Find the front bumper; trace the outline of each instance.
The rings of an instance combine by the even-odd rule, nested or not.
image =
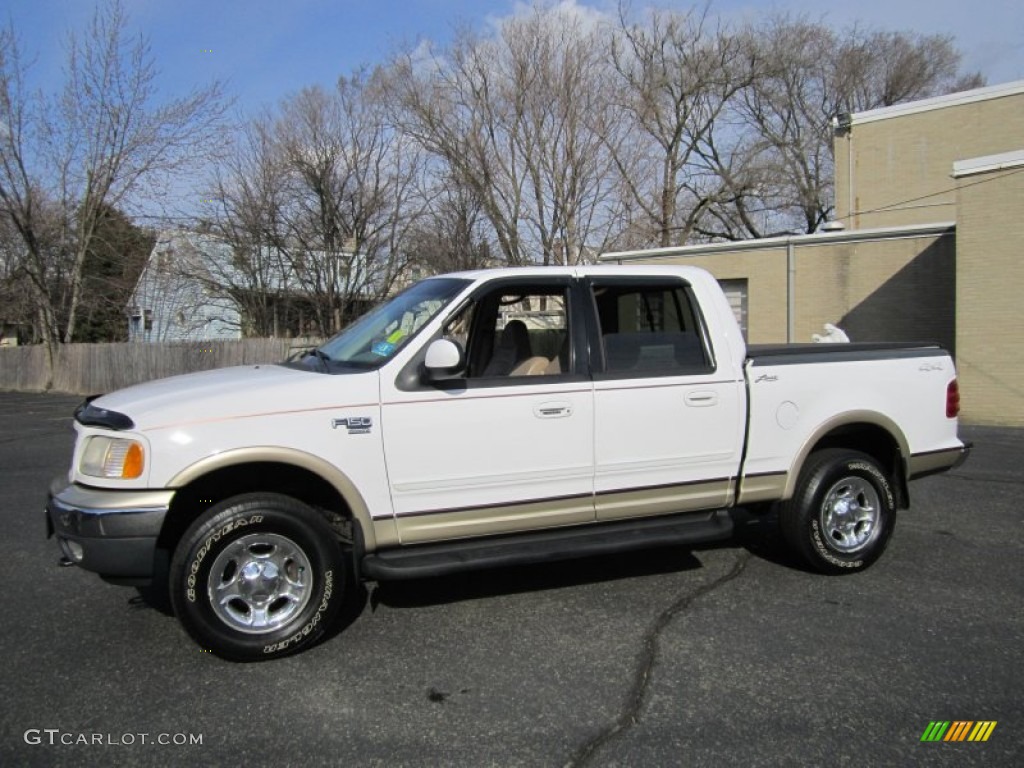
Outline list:
[[[153,575],[156,543],[173,496],[174,490],[117,490],[92,488],[70,483],[63,477],[56,480],[51,486],[46,509],[47,537],[56,535],[63,554],[63,562],[77,565],[111,580],[127,583],[143,583]]]

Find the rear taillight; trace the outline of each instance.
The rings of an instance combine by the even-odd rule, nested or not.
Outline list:
[[[960,394],[957,380],[953,379],[947,386],[946,399],[946,418],[956,418],[960,411]]]

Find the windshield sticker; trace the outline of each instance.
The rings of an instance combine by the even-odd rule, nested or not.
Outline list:
[[[395,349],[396,345],[393,343],[386,341],[382,341],[374,343],[371,349],[372,353],[381,357],[387,357],[391,355]]]
[[[387,337],[386,341],[392,344],[397,344],[406,334],[403,329],[397,329]]]

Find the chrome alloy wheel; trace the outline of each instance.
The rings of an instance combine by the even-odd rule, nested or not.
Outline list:
[[[232,629],[252,634],[269,632],[285,624],[303,610],[312,592],[312,570],[306,553],[289,538],[273,533],[254,533],[242,537],[230,543],[217,557],[212,566],[207,581],[210,604],[217,617]]]
[[[831,547],[842,553],[850,553],[860,550],[870,543],[878,534],[881,507],[878,492],[869,481],[860,477],[851,476],[840,480],[830,488],[821,507],[820,518],[821,528]]]

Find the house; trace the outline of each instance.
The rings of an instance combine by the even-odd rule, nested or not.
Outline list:
[[[853,341],[936,340],[955,353],[966,421],[1024,426],[1024,339],[1020,298],[1024,276],[1024,80],[844,116],[834,127],[836,218],[845,230],[729,243],[603,254],[602,261],[667,262],[703,266],[722,281],[752,343],[808,341],[829,322],[844,330]]]
[[[329,258],[325,253],[312,253],[304,259],[265,246],[243,257],[228,243],[212,235],[178,230],[162,233],[158,238],[128,303],[129,339],[133,341],[209,341],[238,339],[255,334],[279,337],[318,336],[313,306],[302,271],[307,260]],[[346,263],[332,272],[334,276],[334,295],[352,304],[352,313],[359,314],[376,301],[372,282],[362,277],[365,273],[362,256],[343,253],[336,255]],[[359,275],[360,283],[356,288],[346,282],[348,275]],[[335,311],[334,326],[341,325],[340,313]]]
[[[163,232],[157,240],[128,302],[129,341],[201,341],[238,339],[242,337],[242,319],[238,306],[226,293],[215,290],[221,265],[230,265],[234,256],[230,246],[212,237],[181,231]]]

